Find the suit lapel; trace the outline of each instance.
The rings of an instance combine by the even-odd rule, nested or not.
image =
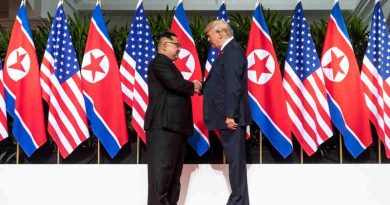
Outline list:
[[[218,65],[217,64],[223,56],[223,55],[222,51],[221,53],[216,59],[213,63],[213,65],[211,68],[210,71],[207,76],[205,82],[208,80],[214,71],[215,70],[215,66],[214,65]]]
[[[234,39],[230,41],[224,48],[221,52],[221,53],[216,59],[213,63],[213,65],[210,71],[208,74],[208,75],[205,80],[205,84],[207,81],[211,76],[215,69],[214,70],[215,66],[214,65],[218,65],[217,64],[223,57],[224,52],[229,49],[229,47],[233,45],[235,41],[235,39]]]

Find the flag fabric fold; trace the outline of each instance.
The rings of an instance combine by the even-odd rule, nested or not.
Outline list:
[[[287,113],[287,109],[284,91],[282,85],[282,78],[279,66],[275,52],[262,11],[261,5],[257,3],[254,10],[247,48],[248,70],[248,84],[249,100],[252,118],[270,142],[283,157],[287,157],[292,152],[293,148],[291,136],[291,126],[290,121],[286,119]]]
[[[12,31],[4,66],[3,72],[5,92],[6,109],[13,119],[13,125],[12,132],[20,146],[29,157],[41,146],[47,141],[46,134],[45,125],[39,78],[39,71],[37,58],[31,32],[28,21],[25,5],[25,1],[22,1],[21,5],[17,14]]]
[[[6,107],[5,100],[3,74],[3,68],[2,61],[0,61],[0,112],[0,142],[6,138],[8,137],[8,133]]]
[[[87,122],[84,98],[83,97],[81,84],[80,69],[70,33],[69,27],[63,5],[63,1],[60,1],[57,8],[49,34],[47,45],[42,62],[40,74],[41,78],[42,96],[49,106],[48,127],[48,132],[56,144],[62,157],[65,158],[84,141],[89,138],[88,124]]]
[[[361,76],[366,104],[370,114],[370,119],[376,129],[379,138],[384,145],[387,158],[390,158],[390,37],[386,19],[382,10],[380,2],[376,1],[373,12],[371,24],[371,29],[367,47],[363,61]]]
[[[343,136],[345,146],[351,155],[356,158],[369,146],[372,144],[371,132],[369,122],[369,115],[365,103],[358,65],[356,59],[344,21],[338,1],[335,0],[327,28],[321,60],[324,76],[331,118],[333,123]]]
[[[204,74],[204,78],[206,78],[211,68],[213,63],[218,56],[220,52],[220,50],[211,46],[210,46],[206,63],[205,68]],[[223,0],[217,14],[217,19],[220,20],[224,20],[228,23],[230,23],[227,12],[225,0]]]
[[[120,75],[116,59],[102,13],[99,1],[98,1],[94,10],[90,26],[81,70],[83,94],[85,99],[86,109],[87,116],[90,122],[93,132],[99,139],[111,157],[113,157],[117,154],[124,144],[128,142],[127,130],[124,106],[121,89],[120,79]]]
[[[286,93],[288,112],[293,126],[292,131],[305,152],[310,156],[316,152],[319,146],[333,135],[328,102],[327,101],[324,78],[319,59],[311,34],[309,25],[305,19],[302,3],[298,0],[292,19],[292,24],[285,64],[283,85]]]
[[[179,58],[175,62],[175,63],[185,79],[191,81],[195,80],[202,81],[202,76],[200,64],[195,44],[185,11],[184,9],[182,0],[179,0],[178,5],[173,18],[170,30],[178,36],[178,39],[181,45],[181,50],[179,54]],[[192,98],[192,104],[194,127],[194,135],[189,137],[188,141],[200,157],[208,150],[210,146],[209,139],[209,134],[207,129],[203,121],[203,97],[195,94]]]
[[[143,128],[146,109],[148,104],[148,96],[147,73],[149,62],[155,57],[156,53],[152,34],[150,28],[143,6],[142,0],[139,0],[136,11],[130,30],[123,58],[120,66],[121,82],[121,86],[124,100],[128,106],[132,107],[132,124],[136,132],[140,136],[144,143],[146,143],[146,136]]]

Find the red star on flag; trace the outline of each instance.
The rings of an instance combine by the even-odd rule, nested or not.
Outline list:
[[[254,60],[255,62],[253,64],[248,70],[252,70],[256,72],[256,79],[259,79],[259,76],[263,73],[273,74],[272,73],[267,67],[266,64],[270,55],[268,55],[261,60],[255,53],[254,55]],[[264,68],[264,72],[258,72],[257,68]]]
[[[325,64],[324,68],[332,69],[333,73],[333,78],[335,78],[338,72],[345,74],[345,73],[340,66],[341,62],[344,58],[344,55],[337,57],[333,50],[331,52],[331,56],[332,60],[326,65]]]
[[[96,71],[97,72],[105,73],[105,72],[100,65],[100,64],[104,57],[104,55],[101,56],[96,58],[90,52],[90,55],[91,63],[83,68],[84,70],[88,70],[92,72],[92,80],[94,81],[96,75]]]
[[[16,54],[17,52],[17,62],[9,66],[9,68],[10,68],[22,71],[22,72],[26,72],[22,64],[21,63],[26,55],[26,54],[19,55],[21,54],[17,51]]]
[[[176,65],[178,69],[182,72],[192,73],[192,72],[188,67],[187,65],[186,65],[190,56],[190,54],[188,54],[188,55],[184,57],[181,59],[177,59],[175,62]]]

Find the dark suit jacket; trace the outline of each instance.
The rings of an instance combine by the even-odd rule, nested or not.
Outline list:
[[[207,78],[203,83],[204,107],[204,120],[208,129],[210,130],[227,129],[225,122],[226,118],[229,117],[234,118],[236,123],[240,126],[244,126],[249,125],[251,120],[248,99],[247,76],[247,60],[244,49],[233,39],[224,48],[221,53],[215,61]]]
[[[163,128],[181,133],[188,136],[193,135],[193,119],[192,112],[191,97],[194,93],[194,86],[192,82],[185,80],[180,72],[172,61],[166,55],[158,54],[150,63],[148,69],[148,77],[149,103],[146,112],[144,125],[144,129],[147,130],[158,128]]]

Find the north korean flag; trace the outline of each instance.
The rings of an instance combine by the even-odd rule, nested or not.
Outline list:
[[[16,139],[27,156],[31,156],[38,148],[47,141],[43,109],[38,64],[34,45],[25,7],[25,3],[23,0],[15,20],[7,53],[4,63],[4,81],[6,104],[7,112],[13,117],[13,127],[12,131]]]
[[[360,76],[359,69],[350,40],[344,21],[338,1],[336,0],[334,3],[327,29],[322,54],[321,63],[325,77],[325,84],[328,96],[331,118],[334,124],[343,136],[346,147],[353,157],[358,157],[372,142],[371,132],[369,122],[369,115],[365,103],[362,84],[360,80]]]
[[[127,130],[124,107],[122,96],[119,71],[118,66],[114,52],[101,10],[99,0],[93,13],[81,70],[83,91],[86,105],[87,116],[91,124],[92,130],[99,139],[111,157],[115,156],[121,148],[128,140]]]

